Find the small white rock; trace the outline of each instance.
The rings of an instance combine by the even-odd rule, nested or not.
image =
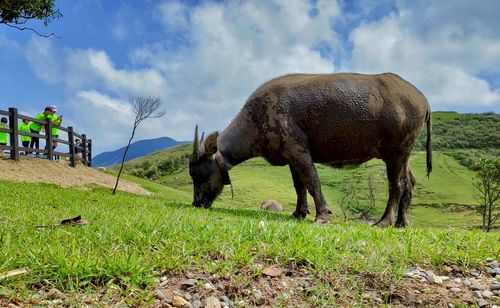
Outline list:
[[[489,298],[487,299],[491,298],[494,294],[490,291],[486,290],[481,293],[481,294],[483,298]]]

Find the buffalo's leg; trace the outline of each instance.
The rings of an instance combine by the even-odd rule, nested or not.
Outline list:
[[[389,199],[384,213],[382,217],[375,225],[381,227],[385,227],[393,224],[395,220],[396,212],[402,196],[404,191],[404,187],[403,178],[406,177],[404,173],[406,170],[407,161],[408,161],[407,157],[402,158],[402,157],[394,153],[393,157],[399,157],[398,159],[386,161],[388,182],[389,182]]]
[[[294,155],[288,159],[291,166],[296,172],[301,179],[306,188],[314,199],[316,211],[315,223],[328,223],[330,219],[329,209],[322,193],[319,177],[308,150],[303,148],[292,152]]]
[[[404,189],[398,208],[398,213],[397,220],[395,226],[401,228],[408,226],[409,222],[409,213],[411,202],[412,196],[412,192],[413,188],[416,183],[415,177],[413,175],[409,167],[404,180]]]
[[[292,166],[290,165],[290,169],[292,176],[293,182],[297,196],[297,200],[296,209],[292,216],[293,218],[300,219],[304,219],[309,212],[308,210],[307,197],[307,190],[300,177]]]

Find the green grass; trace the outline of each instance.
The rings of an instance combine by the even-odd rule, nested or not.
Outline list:
[[[392,228],[379,229],[361,223],[336,221],[329,226],[317,226],[306,222],[291,221],[288,214],[265,213],[251,206],[241,207],[236,206],[242,199],[226,202],[227,195],[210,210],[192,208],[182,193],[168,197],[166,190],[157,196],[145,197],[122,193],[112,197],[109,189],[95,188],[86,191],[67,189],[45,184],[22,184],[0,181],[0,273],[23,267],[31,269],[29,274],[2,280],[4,292],[14,297],[28,294],[31,289],[53,286],[71,294],[79,294],[113,286],[125,294],[136,292],[132,302],[147,302],[148,292],[165,273],[184,273],[190,271],[214,273],[224,277],[242,276],[242,280],[249,279],[246,274],[250,268],[256,276],[266,264],[276,264],[290,268],[305,267],[323,279],[332,275],[355,278],[366,274],[382,280],[399,279],[408,267],[415,264],[437,267],[447,264],[457,264],[466,268],[476,266],[486,257],[498,257],[500,252],[498,246],[499,235],[453,228],[440,229],[412,227],[402,230]],[[80,215],[91,224],[77,227],[53,228],[37,228],[38,225],[57,224],[60,220]],[[335,304],[335,297],[329,299],[323,298],[321,304]],[[262,219],[268,226],[263,230],[256,226]],[[361,280],[354,291],[359,293],[364,287]],[[276,183],[271,189],[282,189]],[[239,199],[244,193],[239,189]]]

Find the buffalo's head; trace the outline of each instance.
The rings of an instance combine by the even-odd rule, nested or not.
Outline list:
[[[199,141],[198,134],[198,128],[196,125],[193,147],[193,152],[190,159],[189,169],[190,175],[193,181],[194,191],[194,197],[193,206],[198,207],[210,208],[215,199],[222,191],[225,184],[230,184],[229,177],[222,158],[219,153],[216,156],[217,148],[217,143],[218,133],[216,132],[207,137],[206,141]]]

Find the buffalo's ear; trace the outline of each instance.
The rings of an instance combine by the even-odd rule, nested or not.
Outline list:
[[[218,132],[214,132],[208,136],[205,142],[205,155],[208,157],[210,157],[217,152],[217,144]]]

